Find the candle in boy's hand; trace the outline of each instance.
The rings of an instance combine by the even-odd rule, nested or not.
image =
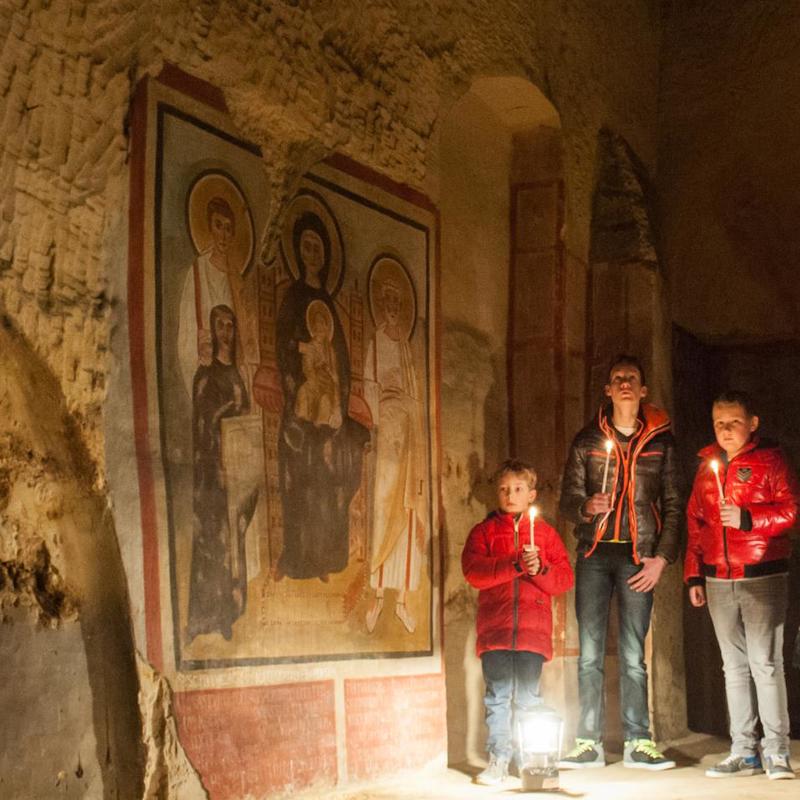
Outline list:
[[[535,542],[534,538],[535,520],[536,515],[537,511],[536,507],[532,506],[529,509],[530,533],[530,544],[525,546],[524,549],[528,550],[532,550],[534,546]]]
[[[606,494],[608,472],[611,452],[613,445],[612,440],[607,439],[605,443],[606,455],[602,483],[601,493]]]
[[[719,475],[719,462],[715,459],[711,459],[710,466],[715,476],[716,481],[719,493],[720,501],[724,503],[724,494],[723,489]]]

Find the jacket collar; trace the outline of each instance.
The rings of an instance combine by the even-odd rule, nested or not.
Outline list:
[[[702,459],[718,458],[723,463],[727,463],[727,457],[719,444],[715,442],[703,448],[698,452],[698,456]],[[737,458],[742,455],[760,447],[761,443],[761,439],[756,435],[750,440],[734,458]]]
[[[669,430],[670,426],[670,420],[666,411],[652,404],[642,403],[639,408],[638,427],[635,436],[644,435],[648,436],[657,432]],[[600,406],[597,420],[600,430],[608,436],[613,430],[612,416],[613,412],[611,403]]]
[[[525,513],[520,511],[516,514],[508,512],[504,512],[501,510],[496,508],[488,514],[487,519],[494,519],[500,522],[508,522],[513,524],[517,517],[521,520]]]

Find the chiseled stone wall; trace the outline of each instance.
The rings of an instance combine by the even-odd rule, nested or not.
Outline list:
[[[525,76],[544,91],[561,114],[568,250],[584,258],[587,253],[598,131],[606,124],[621,134],[647,165],[655,160],[660,4],[646,0],[623,0],[610,6],[602,0],[574,0],[521,4],[512,0],[384,0],[366,3],[361,0],[229,0],[7,0],[0,9],[0,307],[32,356],[4,369],[3,380],[16,380],[15,370],[44,369],[62,394],[74,435],[87,455],[80,479],[115,509],[115,497],[107,494],[105,456],[116,435],[129,435],[105,408],[110,377],[125,371],[124,351],[111,346],[115,326],[122,321],[126,279],[128,112],[132,89],[144,75],[156,75],[167,61],[221,89],[242,135],[261,146],[274,201],[263,245],[269,248],[286,199],[299,176],[320,157],[337,150],[395,179],[426,191],[436,203],[440,200],[439,131],[445,115],[478,75]],[[498,414],[505,402],[494,387],[503,358],[503,331],[495,322],[468,327],[449,323],[463,319],[463,308],[498,289],[496,277],[475,261],[471,297],[459,297],[457,309],[442,296],[444,386],[459,387],[476,350],[488,349],[480,376],[452,406],[445,391],[442,418],[454,427],[469,423],[473,414]],[[442,455],[455,471],[481,469],[497,454],[481,440],[469,444],[469,453],[455,439]],[[97,568],[95,591],[78,610],[79,619],[91,613],[90,605],[126,595],[120,573]],[[448,486],[444,502],[453,519],[473,514],[475,486],[464,481]],[[86,560],[82,544],[60,553],[61,539],[53,538],[53,561]],[[100,724],[87,717],[74,725],[77,739]],[[460,567],[456,561],[445,565],[446,585],[453,586]],[[23,532],[15,545],[30,551],[37,534]],[[3,545],[16,511],[3,507]],[[47,446],[31,444],[48,475]],[[12,491],[17,477],[3,472],[4,491]],[[128,574],[129,586],[138,587],[140,575]]]
[[[721,343],[797,339],[800,334],[800,287],[796,275],[800,238],[800,203],[796,177],[800,168],[800,85],[789,77],[800,71],[800,55],[795,34],[800,24],[800,8],[796,4],[770,0],[754,3],[733,3],[717,0],[701,4],[674,2],[664,20],[664,47],[658,177],[664,255],[669,277],[673,320],[702,339]]]
[[[71,411],[80,417],[90,450],[102,468],[102,407],[109,367],[108,339],[116,290],[109,286],[110,233],[119,235],[118,218],[125,210],[128,102],[134,83],[146,73],[157,73],[165,59],[221,88],[243,135],[264,147],[266,172],[277,188],[274,219],[294,179],[321,155],[339,149],[402,182],[436,189],[427,168],[432,135],[443,112],[479,74],[527,75],[549,95],[563,116],[571,193],[569,231],[578,251],[586,249],[596,130],[611,120],[646,161],[654,157],[658,35],[656,14],[644,3],[627,0],[610,13],[603,2],[541,3],[528,10],[514,2],[475,1],[467,8],[452,0],[366,3],[356,2],[160,2],[113,0],[12,0],[0,6],[0,186],[0,296],[5,307],[60,380]]]

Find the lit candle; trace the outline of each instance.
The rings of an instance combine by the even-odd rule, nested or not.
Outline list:
[[[536,507],[532,506],[529,509],[530,531],[530,544],[525,546],[525,550],[532,550],[534,546],[535,542],[534,534],[535,526],[535,519],[537,512]]]
[[[724,503],[724,493],[719,474],[719,463],[716,459],[712,459],[710,463],[710,467],[714,473],[719,493],[720,501]]]
[[[613,445],[612,440],[607,439],[605,443],[606,454],[601,491],[602,495],[606,493],[608,472],[611,452]]]

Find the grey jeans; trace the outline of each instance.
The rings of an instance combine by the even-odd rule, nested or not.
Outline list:
[[[730,721],[731,753],[738,756],[754,755],[758,752],[757,721],[760,716],[764,734],[761,744],[764,755],[788,754],[790,725],[783,657],[783,632],[787,607],[788,575],[782,574],[763,577],[737,580],[707,579],[706,589],[709,609],[723,660],[727,703]]]

